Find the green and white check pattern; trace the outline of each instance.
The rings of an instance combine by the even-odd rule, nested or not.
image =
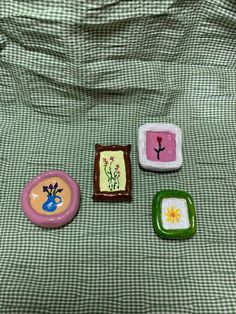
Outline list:
[[[102,314],[207,313],[236,313],[236,208],[235,204],[236,148],[236,3],[232,0],[119,0],[24,0],[0,0],[0,237],[0,313],[60,314],[65,313]],[[82,196],[79,214],[72,223],[58,230],[46,230],[32,225],[22,213],[20,202],[21,191],[27,182],[39,173],[51,169],[60,169],[69,173],[80,184]],[[131,159],[132,163],[133,203],[92,203],[94,153],[96,144],[132,144]],[[184,162],[181,170],[173,173],[154,173],[143,170],[138,166],[137,144],[137,129],[145,122],[159,122],[174,123],[182,128]],[[162,189],[179,189],[188,191],[195,201],[198,229],[196,237],[185,241],[169,241],[158,238],[153,230],[151,216],[152,200],[155,193]]]

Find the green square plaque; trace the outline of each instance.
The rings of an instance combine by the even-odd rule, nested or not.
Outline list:
[[[192,237],[196,232],[196,222],[195,209],[194,205],[193,200],[190,194],[186,192],[177,190],[162,190],[155,195],[153,201],[152,210],[152,214],[153,226],[155,231],[160,237],[170,239],[184,239]]]

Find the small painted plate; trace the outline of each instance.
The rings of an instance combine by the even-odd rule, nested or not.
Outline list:
[[[153,226],[155,231],[160,237],[170,239],[184,239],[192,237],[196,232],[196,220],[195,209],[194,205],[193,200],[190,194],[184,191],[174,190],[163,190],[155,194],[153,201],[152,208],[152,214]]]
[[[75,181],[69,175],[62,171],[58,170],[51,170],[40,174],[29,182],[25,187],[22,193],[21,200],[22,208],[27,218],[36,225],[47,228],[58,228],[70,222],[74,217],[78,211],[80,202],[80,192],[79,187]]]
[[[179,169],[182,165],[182,134],[181,129],[177,126],[173,124],[161,123],[147,123],[139,127],[138,145],[139,155],[139,162],[142,168],[154,171],[170,171]]]
[[[120,145],[102,145],[98,144],[95,146],[96,150],[94,169],[94,190],[93,199],[96,201],[132,201],[131,190],[131,168],[130,155],[131,145],[122,146]]]

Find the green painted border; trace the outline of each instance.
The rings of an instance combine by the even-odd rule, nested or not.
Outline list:
[[[196,225],[196,221],[195,208],[193,200],[190,194],[184,191],[174,190],[164,190],[157,192],[153,199],[152,208],[152,216],[153,226],[155,231],[160,237],[170,239],[186,239],[191,237],[195,235],[197,229]],[[190,226],[188,229],[170,230],[165,229],[162,225],[161,212],[161,203],[164,198],[174,198],[181,198],[186,200],[188,209]]]

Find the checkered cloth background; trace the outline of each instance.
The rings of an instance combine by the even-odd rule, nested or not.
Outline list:
[[[236,2],[232,0],[59,0],[0,0],[0,244],[0,313],[57,313],[113,314],[196,313],[236,313],[236,204],[235,199],[236,177],[236,115]],[[79,184],[82,192],[80,211],[72,223],[58,230],[41,229],[30,223],[21,211],[20,196],[24,186],[33,176],[50,169],[66,170]],[[132,144],[131,159],[132,163],[133,203],[96,203],[92,201],[95,143],[106,144]],[[182,128],[184,162],[181,171],[161,174],[142,170],[138,165],[137,142],[137,128],[145,122],[164,122],[176,124]],[[183,241],[169,241],[158,238],[152,229],[151,207],[154,194],[161,189],[179,189],[188,191],[195,201],[198,229],[195,238]]]

